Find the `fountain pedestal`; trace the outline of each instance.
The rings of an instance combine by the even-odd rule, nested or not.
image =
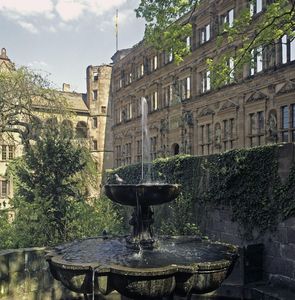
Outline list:
[[[144,249],[148,249],[152,250],[154,248],[155,240],[153,236],[152,225],[154,222],[153,216],[153,212],[149,206],[140,206],[135,208],[129,223],[132,227],[133,225],[133,230],[132,235],[126,238],[127,243],[127,247],[129,247],[137,250]]]

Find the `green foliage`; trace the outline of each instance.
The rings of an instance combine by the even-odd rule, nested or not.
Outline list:
[[[199,1],[177,0],[165,1],[161,0],[155,1],[148,1],[142,0],[139,6],[136,10],[137,17],[145,18],[146,22],[145,39],[147,43],[151,45],[158,50],[164,50],[168,53],[172,51],[176,64],[182,61],[184,56],[186,56],[190,51],[186,44],[186,37],[192,36],[192,25],[188,23],[189,15],[185,16],[183,21],[179,22],[177,20],[190,12],[190,10],[195,9]]]
[[[42,246],[51,245],[91,235],[101,235],[104,229],[110,232],[118,232],[121,220],[118,213],[105,198],[95,200],[91,206],[86,200],[89,196],[88,189],[91,182],[90,178],[95,181],[95,174],[91,173],[94,163],[87,149],[80,145],[75,145],[71,139],[60,133],[58,127],[48,127],[42,133],[36,142],[28,147],[25,155],[15,160],[9,168],[9,172],[14,176],[15,189],[12,203],[15,210],[15,221],[10,225],[14,234],[13,239],[14,247]]]
[[[290,175],[286,183],[282,183],[278,174],[278,152],[280,146],[276,145],[247,149],[233,150],[217,155],[213,155],[206,157],[178,156],[162,159],[158,159],[153,162],[152,168],[153,180],[162,182],[182,184],[182,193],[174,202],[164,205],[155,208],[155,227],[162,234],[192,234],[198,232],[197,222],[198,216],[209,208],[226,207],[232,211],[232,219],[240,224],[243,230],[242,234],[248,239],[253,238],[253,231],[263,232],[269,229],[273,229],[279,221],[295,215],[295,164],[291,170]],[[117,169],[109,172],[108,177],[109,182],[115,182],[113,177],[116,173],[128,183],[139,183],[141,176],[141,165],[137,164]]]
[[[8,219],[8,215],[6,211],[0,211],[0,249],[2,249],[13,248],[14,244],[13,232],[13,228],[11,224]]]
[[[231,208],[232,212],[233,220],[239,222],[243,227],[245,235],[251,235],[254,228],[259,228],[260,231],[264,231],[269,228],[271,228],[278,222],[278,204],[277,200],[274,196],[276,192],[276,188],[280,182],[277,171],[277,147],[272,146],[270,147],[264,147],[249,149],[235,150],[215,156],[209,157],[206,163],[206,168],[208,168],[210,173],[208,189],[206,196],[206,201],[215,205],[224,205]]]
[[[97,236],[102,235],[103,231],[105,231],[109,234],[115,234],[122,233],[122,218],[119,212],[110,200],[104,196],[95,200],[91,205],[87,203],[83,202],[78,202],[73,199],[67,209],[66,220],[67,218],[67,239],[71,240],[79,238],[83,238],[93,236]]]
[[[9,70],[0,70],[0,133],[1,137],[9,135],[11,139],[15,139],[13,134],[19,134],[26,147],[32,137],[30,134],[33,126],[36,121],[36,116],[41,117],[41,111],[36,112],[36,106],[41,107],[46,107],[46,114],[57,114],[61,116],[65,116],[68,114],[66,100],[59,92],[53,89],[51,83],[45,78],[27,68],[22,67],[17,69],[13,67]]]
[[[267,5],[263,13],[252,16],[248,6],[240,12],[239,16],[235,19],[233,27],[226,26],[220,31],[220,35],[217,39],[217,45],[221,45],[227,43],[239,46],[229,48],[221,54],[216,55],[214,59],[209,60],[209,66],[212,76],[212,83],[213,87],[218,88],[228,83],[229,73],[234,71],[237,81],[242,71],[245,64],[253,65],[252,55],[252,51],[260,47],[267,53],[267,56],[271,56],[274,47],[284,35],[288,35],[290,38],[294,38],[295,14],[295,3],[291,0],[277,0],[272,3]],[[233,68],[225,64],[230,58],[233,59]]]
[[[211,83],[214,88],[218,88],[228,83],[229,74],[235,73],[237,79],[242,71],[244,64],[251,64],[252,55],[251,54],[252,50],[260,46],[267,47],[272,46],[285,34],[294,39],[295,13],[295,2],[292,0],[276,0],[266,6],[263,14],[251,15],[249,6],[244,8],[235,19],[232,28],[227,23],[220,28],[219,35],[216,40],[216,51],[208,61],[209,63],[208,67],[211,71]],[[176,63],[180,63],[189,52],[186,44],[184,38],[192,35],[191,17],[198,6],[203,4],[198,0],[171,0],[167,1],[159,0],[151,1],[141,0],[139,7],[136,9],[137,17],[145,18],[146,24],[145,39],[150,45],[159,50],[169,51],[172,49],[174,54]],[[232,57],[235,66],[230,66],[226,63]],[[221,46],[226,46],[222,53],[220,53]],[[228,43],[231,45],[230,47],[225,45]]]

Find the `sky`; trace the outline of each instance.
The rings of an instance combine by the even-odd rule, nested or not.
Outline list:
[[[63,83],[70,83],[72,91],[81,92],[86,92],[86,69],[88,65],[98,65],[111,62],[111,58],[116,49],[115,26],[115,19],[116,9],[118,9],[119,41],[119,50],[131,47],[142,40],[144,31],[144,20],[136,18],[134,10],[141,0],[0,0],[0,48],[6,48],[8,57],[18,66],[28,66],[37,72],[41,73],[54,83],[54,87],[60,89]]]

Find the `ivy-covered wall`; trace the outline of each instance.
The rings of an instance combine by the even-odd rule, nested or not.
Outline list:
[[[286,146],[276,145],[257,147],[257,148],[233,150],[222,154],[205,157],[196,157],[185,155],[181,155],[168,158],[155,160],[152,164],[152,180],[156,182],[179,183],[182,187],[182,193],[174,202],[164,205],[155,208],[155,228],[158,233],[165,234],[194,234],[198,232],[198,224],[202,222],[204,212],[214,208],[227,207],[231,212],[231,218],[240,225],[240,232],[244,239],[249,240],[253,239],[253,232],[263,233],[267,230],[273,230],[279,222],[295,215],[295,180],[294,145],[289,145],[290,157],[284,158],[279,155]],[[141,163],[129,166],[123,167],[108,172],[107,182],[116,183],[114,174],[118,174],[127,183],[139,183],[141,179]],[[288,162],[293,161],[293,164],[287,163],[287,170],[281,170],[282,166],[286,169],[286,164],[282,164],[283,159],[289,159]],[[288,174],[287,178],[282,179],[278,174]]]

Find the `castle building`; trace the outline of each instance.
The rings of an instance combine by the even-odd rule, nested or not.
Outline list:
[[[141,137],[141,97],[146,97],[149,107],[148,122],[151,146],[151,159],[179,154],[205,155],[224,152],[231,149],[244,148],[280,142],[295,142],[295,40],[285,35],[271,48],[264,48],[253,50],[252,63],[244,66],[241,73],[234,82],[230,76],[226,85],[218,89],[212,87],[210,72],[207,68],[207,59],[216,57],[231,46],[225,42],[218,46],[216,40],[225,21],[230,27],[242,9],[252,9],[253,19],[262,13],[267,1],[257,0],[250,8],[248,0],[207,0],[202,2],[191,18],[194,33],[187,41],[191,48],[190,52],[179,65],[175,64],[173,54],[156,51],[142,42],[129,49],[119,51],[112,57],[113,61],[111,92],[113,127],[113,166],[117,167],[141,161],[142,142]]]
[[[108,110],[110,82],[112,68],[108,65],[90,66],[87,69],[87,94],[72,92],[69,84],[63,84],[63,89],[59,92],[61,97],[65,99],[71,113],[68,119],[63,119],[62,124],[72,131],[72,135],[74,139],[80,139],[88,145],[92,155],[95,160],[98,172],[101,176],[104,168],[110,168],[112,163],[111,138],[105,139],[105,130],[108,123]],[[13,189],[12,178],[7,178],[7,168],[9,161],[23,154],[23,146],[18,136],[13,143],[9,143],[3,138],[3,133],[0,137],[0,210],[9,210],[10,206],[9,202],[13,195]],[[14,65],[8,57],[5,49],[2,48],[0,58],[0,72],[7,71],[13,71]],[[40,122],[51,122],[55,121],[56,116],[53,116],[48,113],[40,115]],[[96,189],[90,192],[92,197],[99,195],[101,177],[100,175]],[[40,107],[36,108],[36,117],[39,117]]]

